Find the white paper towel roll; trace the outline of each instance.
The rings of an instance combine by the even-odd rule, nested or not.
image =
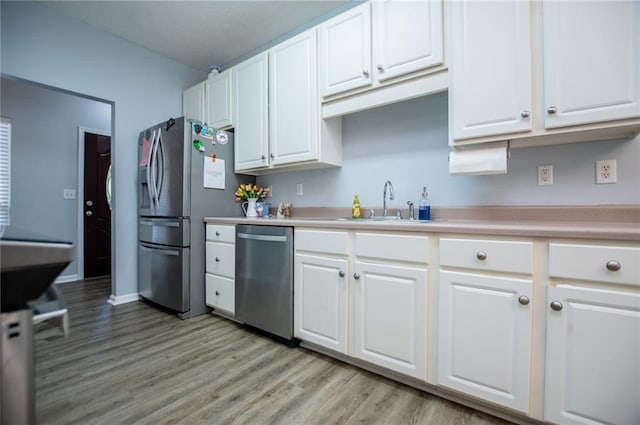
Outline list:
[[[451,151],[449,155],[449,170],[451,175],[474,175],[503,174],[507,174],[507,156],[508,150],[506,142],[503,146],[484,148],[476,148]]]

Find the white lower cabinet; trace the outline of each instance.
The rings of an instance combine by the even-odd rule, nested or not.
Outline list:
[[[345,354],[347,353],[347,301],[348,263],[346,259],[325,257],[314,255],[295,254],[294,306],[294,317],[295,329],[294,333],[296,337]]]
[[[532,280],[510,278],[460,272],[441,271],[439,286],[438,384],[453,389],[524,412],[528,412],[530,360],[532,333],[532,310],[530,305],[532,286]]]
[[[508,240],[453,238],[440,238],[440,265],[438,291],[438,384],[524,413],[529,413],[529,397],[533,324],[532,320],[533,284],[532,276],[533,262],[533,242],[525,240]]]
[[[640,247],[627,245],[550,243],[549,273],[552,285],[547,288],[546,316],[547,320],[544,412],[544,419],[557,424],[600,424],[623,425],[640,424],[640,291]]]
[[[294,328],[296,337],[321,346],[421,380],[426,380],[427,349],[427,301],[426,297],[427,275],[426,261],[427,237],[385,232],[361,233],[296,229]],[[389,246],[405,247],[405,254],[400,248],[389,254]],[[404,257],[404,261],[393,258]]]
[[[356,261],[352,287],[353,291],[354,309],[353,320],[355,357],[400,373],[424,380],[426,379],[426,328],[427,324],[426,297],[426,288],[427,276],[426,267],[411,267],[404,265],[393,265]]]
[[[640,423],[640,294],[571,286],[548,287],[547,342],[545,405],[545,419],[556,424],[611,424],[624,425]]]
[[[213,308],[215,313],[220,313],[225,316],[233,316],[235,311],[235,226],[231,225],[227,225],[207,224],[206,229],[205,256],[205,301],[206,305]]]

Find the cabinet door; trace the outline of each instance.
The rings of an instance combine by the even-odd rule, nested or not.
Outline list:
[[[640,423],[640,297],[638,293],[622,292],[567,286],[548,287],[547,326],[547,349],[545,387],[545,420],[559,424],[614,424],[623,425]],[[560,304],[554,304],[555,310],[551,309],[551,302]]]
[[[426,341],[427,300],[426,295],[427,269],[423,268],[376,264],[357,261],[352,279],[354,302],[354,313],[353,320],[355,357],[421,380],[426,380],[426,364],[427,360]]]
[[[268,81],[267,77],[268,67],[268,57],[266,51],[234,67],[233,96],[236,123],[234,153],[235,151],[235,167],[236,171],[268,166]]]
[[[454,1],[451,5],[452,20],[451,26],[452,58],[451,63],[452,83],[450,100],[451,104],[453,139],[458,139],[527,131],[531,130],[532,89],[531,62],[531,4],[526,1],[498,2]]]
[[[295,259],[294,298],[294,333],[296,337],[342,353],[347,353],[347,285],[349,273],[347,260],[324,257],[296,254]]]
[[[320,121],[317,82],[317,44],[316,29],[313,28],[269,50],[269,65],[270,141],[271,165],[299,162],[318,159],[318,126]]]
[[[204,105],[205,89],[205,82],[202,82],[187,89],[183,92],[183,114],[186,119],[193,119],[201,122],[205,121]]]
[[[206,122],[209,126],[220,129],[231,128],[234,124],[232,102],[232,89],[233,69],[230,69],[207,80],[205,88]]]
[[[532,327],[532,309],[530,304],[532,285],[531,281],[458,272],[440,271],[438,314],[438,384],[523,412],[528,412]]]
[[[545,1],[543,5],[544,47],[544,82],[545,124],[547,128],[627,118],[640,116],[640,3],[636,1],[614,2],[575,2]]]
[[[326,96],[369,85],[371,81],[371,15],[370,6],[368,2],[351,9],[325,22],[320,25],[321,49],[321,96]]]
[[[442,1],[429,1],[409,2],[401,0],[386,0],[374,3],[374,24],[373,33],[374,63],[375,67],[373,71],[377,81],[381,81],[443,63],[443,34]]]

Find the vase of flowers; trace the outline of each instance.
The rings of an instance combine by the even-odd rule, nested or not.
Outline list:
[[[242,210],[246,217],[257,217],[258,215],[256,209],[256,202],[260,199],[267,196],[268,190],[256,184],[241,184],[235,193],[235,202],[241,202]]]

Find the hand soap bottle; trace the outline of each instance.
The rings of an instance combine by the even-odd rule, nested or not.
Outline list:
[[[352,218],[357,219],[357,218],[361,218],[361,210],[359,198],[357,194],[355,194],[353,199],[352,212]]]
[[[427,194],[426,187],[423,187],[422,197],[420,199],[418,206],[418,219],[423,221],[430,220],[430,201]]]

